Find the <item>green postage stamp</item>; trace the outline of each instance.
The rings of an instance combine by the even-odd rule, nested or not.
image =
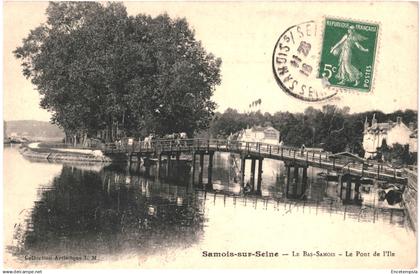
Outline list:
[[[338,19],[326,18],[325,22],[319,73],[319,77],[326,79],[330,85],[345,88],[356,89],[362,92],[369,92],[372,86],[373,74],[375,59],[375,55],[379,28],[378,24],[358,22]]]

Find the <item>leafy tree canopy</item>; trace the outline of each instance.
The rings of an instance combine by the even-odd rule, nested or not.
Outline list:
[[[333,105],[326,105],[319,109],[309,107],[302,113],[278,112],[271,114],[266,112],[263,116],[260,112],[240,113],[232,109],[228,109],[223,113],[218,113],[211,124],[210,130],[213,136],[225,137],[244,128],[256,125],[265,125],[269,124],[280,131],[281,139],[288,145],[299,147],[303,144],[307,147],[319,147],[332,152],[338,152],[347,150],[362,156],[364,152],[362,144],[363,140],[364,122],[367,117],[370,123],[374,113],[379,122],[385,122],[389,120],[396,121],[397,117],[402,117],[403,122],[408,125],[412,121],[417,128],[417,112],[412,110],[398,111],[388,114],[378,111],[372,111],[360,113],[350,113],[350,108],[346,107],[340,108]]]
[[[31,80],[43,97],[39,105],[53,113],[52,121],[65,129],[66,133],[81,133],[95,135],[100,131],[104,132],[107,140],[114,140],[120,133],[138,136],[153,132],[160,134],[184,131],[190,134],[196,131],[207,127],[214,113],[215,103],[210,100],[216,85],[220,84],[220,70],[221,60],[206,52],[185,19],[173,19],[165,14],[153,18],[143,14],[129,17],[123,3],[111,3],[104,5],[97,2],[50,2],[46,12],[48,18],[46,23],[31,31],[14,53],[21,61],[24,75]]]

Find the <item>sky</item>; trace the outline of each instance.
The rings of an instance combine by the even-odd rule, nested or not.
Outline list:
[[[207,51],[222,59],[221,73],[222,82],[216,89],[212,98],[218,105],[218,111],[223,111],[229,107],[246,112],[250,103],[258,99],[263,102],[259,108],[263,112],[272,112],[281,111],[300,112],[309,106],[319,107],[329,102],[317,103],[309,103],[289,96],[277,85],[272,70],[272,55],[275,43],[281,34],[290,26],[310,20],[321,20],[325,16],[330,16],[379,23],[380,29],[375,68],[373,90],[368,95],[353,91],[340,93],[332,103],[341,107],[349,106],[352,112],[360,112],[374,109],[389,112],[401,109],[417,109],[418,99],[418,24],[417,3],[397,3],[389,2],[375,3],[353,2],[328,3],[302,2],[220,2],[125,2],[129,15],[144,13],[154,16],[165,12],[172,17],[185,17]],[[34,119],[48,121],[51,113],[39,108],[40,98],[36,89],[22,74],[19,60],[14,58],[12,51],[19,46],[31,30],[46,21],[45,11],[48,2],[27,2],[5,1],[3,9],[4,38],[3,53],[3,88],[4,120]]]

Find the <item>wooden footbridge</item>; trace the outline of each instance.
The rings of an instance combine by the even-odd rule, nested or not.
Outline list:
[[[398,170],[388,167],[381,163],[358,159],[340,158],[330,153],[311,150],[303,150],[298,148],[262,143],[214,139],[160,139],[149,142],[134,142],[130,145],[106,144],[103,148],[103,153],[111,157],[116,157],[128,159],[131,162],[133,158],[156,159],[156,163],[159,167],[163,157],[166,157],[169,166],[172,159],[179,160],[181,154],[187,154],[192,155],[193,167],[193,177],[195,172],[196,155],[199,155],[199,181],[202,181],[204,160],[204,156],[208,155],[209,159],[208,164],[208,183],[212,183],[212,178],[213,156],[215,152],[225,152],[234,153],[240,156],[241,160],[241,176],[240,180],[243,186],[244,181],[246,160],[251,160],[251,184],[254,189],[256,160],[258,162],[257,183],[260,190],[263,159],[272,159],[282,161],[286,164],[288,179],[297,181],[300,173],[301,180],[305,181],[307,177],[307,168],[311,166],[336,172],[340,175],[349,175],[358,178],[367,178],[403,184],[407,184],[407,179]],[[293,176],[290,175],[293,170]]]

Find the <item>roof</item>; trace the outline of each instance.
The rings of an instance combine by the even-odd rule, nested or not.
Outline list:
[[[366,160],[362,158],[355,154],[353,154],[349,152],[340,152],[329,156],[329,158],[342,158],[346,157],[351,158],[360,162],[365,162]]]
[[[389,121],[385,123],[377,123],[375,124],[377,125],[368,127],[366,131],[369,133],[373,133],[386,132],[391,129],[398,125],[398,123],[396,122]],[[407,125],[402,122],[400,124],[405,126],[407,128],[413,133],[411,134],[417,134],[417,131],[412,129],[412,128],[407,126]]]
[[[395,122],[389,121],[391,122],[383,123],[376,123],[376,125],[367,128],[367,131],[371,132],[378,131],[387,131],[394,127],[397,123]]]
[[[264,127],[262,126],[254,126],[250,129],[253,131],[274,131],[279,132],[279,131],[271,126]]]

